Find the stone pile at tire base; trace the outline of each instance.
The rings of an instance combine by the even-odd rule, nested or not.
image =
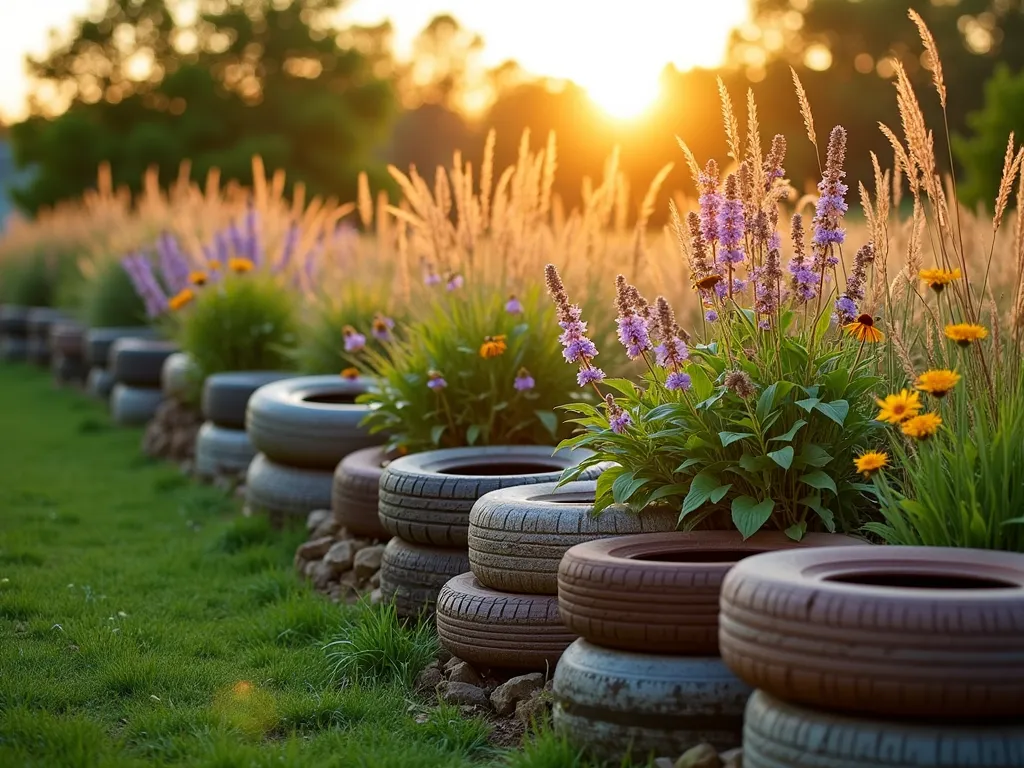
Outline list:
[[[51,351],[51,368],[55,385],[79,387],[84,384],[88,371],[85,359],[85,328],[78,323],[70,321],[60,321],[52,324],[49,333],[49,343]]]
[[[294,562],[296,570],[311,582],[316,590],[325,594],[334,602],[354,603],[369,591],[371,603],[380,603],[380,567],[384,549],[384,544],[353,535],[338,523],[331,510],[315,510],[308,515],[306,526],[311,538],[297,548]]]
[[[189,462],[193,459],[195,441],[201,420],[198,410],[194,405],[195,384],[198,374],[190,357],[183,353],[175,353],[168,356],[161,369],[161,387],[164,397],[152,419],[147,423],[142,442],[142,450],[146,455],[173,461],[177,463]]]

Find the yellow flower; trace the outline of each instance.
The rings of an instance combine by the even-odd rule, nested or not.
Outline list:
[[[499,335],[495,336],[486,336],[484,341],[479,350],[480,357],[487,359],[499,356],[505,352],[507,348],[505,335]]]
[[[904,434],[915,439],[925,439],[935,434],[942,423],[941,417],[935,413],[926,413],[915,417],[904,422],[902,426],[902,430]]]
[[[950,324],[945,327],[945,335],[960,346],[965,347],[978,340],[983,339],[988,336],[988,331],[984,326],[973,324],[962,323],[960,324]]]
[[[214,260],[210,260],[207,264],[209,270],[215,272],[221,270],[221,265],[220,261]]]
[[[883,400],[875,400],[881,410],[876,418],[877,420],[893,424],[898,424],[917,415],[923,408],[918,393],[903,389],[900,393],[889,395]]]
[[[863,474],[865,478],[869,478],[873,473],[887,466],[889,466],[888,453],[871,451],[863,454],[856,459],[854,463],[857,471]]]
[[[196,298],[193,289],[185,288],[168,300],[168,305],[171,310],[176,311],[182,308]]]
[[[919,270],[919,278],[928,284],[930,288],[937,293],[941,293],[945,286],[953,281],[961,278],[961,272],[960,268],[949,270],[939,268]]]
[[[350,380],[356,380],[359,376],[359,370],[354,367],[348,367],[341,371],[341,377]]]
[[[194,271],[189,274],[188,280],[190,284],[197,286],[204,286],[208,280],[208,276],[206,272],[202,271]]]
[[[870,314],[861,314],[856,320],[844,326],[844,329],[850,333],[861,342],[869,342],[874,343],[881,342],[884,338],[884,334],[874,327],[874,320]]]
[[[915,388],[928,393],[936,397],[941,398],[955,386],[962,377],[953,370],[937,369],[927,371],[919,376],[915,383]]]
[[[236,273],[246,273],[252,271],[255,265],[252,261],[246,258],[234,257],[229,260],[229,268]]]

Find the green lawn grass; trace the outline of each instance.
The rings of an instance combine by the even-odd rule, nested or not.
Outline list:
[[[75,392],[53,390],[45,371],[0,365],[0,766],[363,766],[404,768],[485,765],[542,768],[583,765],[572,749],[546,731],[519,752],[501,753],[487,746],[485,722],[462,719],[453,708],[434,709],[425,723],[417,723],[411,711],[421,706],[407,688],[408,670],[388,675],[405,660],[380,655],[423,656],[416,635],[370,656],[366,674],[358,675],[358,663],[339,666],[324,648],[354,625],[353,638],[379,638],[379,616],[367,607],[338,607],[310,590],[292,571],[292,555],[303,534],[274,532],[262,520],[241,518],[238,503],[214,488],[193,486],[175,467],[141,457],[139,431],[112,427],[104,407]]]

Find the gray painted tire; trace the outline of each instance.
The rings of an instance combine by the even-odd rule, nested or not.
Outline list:
[[[932,725],[883,719],[866,719],[843,716],[807,709],[782,702],[759,690],[750,697],[746,710],[743,740],[743,768],[946,768],[954,766],[958,768],[1006,768],[1024,766],[1024,728],[1020,725],[998,725],[976,726],[957,724]]]
[[[464,547],[468,546],[469,514],[474,504],[484,494],[503,488],[557,481],[562,471],[591,455],[586,451],[563,451],[553,456],[553,448],[545,446],[488,446],[436,450],[402,457],[390,463],[381,477],[379,507],[380,523],[390,533],[407,541],[443,547]],[[488,467],[498,470],[503,466],[513,471],[509,474],[484,474]],[[588,473],[587,479],[600,473],[600,468],[594,467]]]
[[[483,587],[473,573],[463,573],[448,581],[441,589],[436,603],[436,620],[438,636],[442,645],[455,656],[482,668],[499,668],[551,672],[566,649],[577,637],[563,625],[559,612],[557,598],[551,596],[501,592]]]
[[[10,362],[26,361],[28,357],[28,339],[18,336],[8,335],[0,338],[0,359]]]
[[[553,680],[554,705],[553,725],[575,744],[605,759],[617,761],[627,754],[641,760],[648,755],[678,755],[701,742],[710,743],[721,751],[740,745],[744,708],[751,689],[734,676],[719,658],[645,654],[606,649],[581,639],[570,645],[559,662]]]
[[[116,424],[128,426],[144,425],[156,415],[157,410],[163,399],[163,395],[160,389],[138,387],[117,383],[112,389],[110,399],[111,416]]]
[[[249,465],[246,478],[246,502],[252,513],[262,511],[270,514],[272,519],[288,518],[303,519],[312,511],[329,508],[332,476],[330,472],[282,465],[273,461],[263,454],[257,454]]]
[[[51,360],[50,331],[53,325],[66,319],[60,311],[52,308],[44,307],[38,307],[29,309],[27,320],[28,328],[28,356],[31,361],[41,366],[49,366]]]
[[[84,363],[85,343],[85,328],[78,323],[67,321],[61,321],[53,324],[49,331],[49,341],[51,350],[54,355],[59,353],[67,358],[82,359]]]
[[[338,464],[333,477],[331,507],[336,520],[353,534],[376,539],[386,539],[391,536],[381,525],[378,513],[379,486],[383,469],[384,453],[381,447],[376,446],[351,453]]]
[[[385,601],[394,601],[398,615],[405,618],[414,618],[421,614],[433,615],[438,594],[443,586],[453,577],[469,569],[468,558],[464,551],[411,544],[396,537],[388,543],[383,554],[380,572],[380,586],[382,597]]]
[[[675,531],[678,513],[667,508],[645,511],[638,515],[618,506],[606,509],[596,518],[591,515],[597,481],[576,481],[560,487],[553,483],[505,488],[484,495],[474,505],[469,517],[468,545],[472,570],[482,585],[499,591],[551,595],[558,595],[558,568],[563,555],[571,546],[596,539],[630,534]]]
[[[208,376],[204,382],[202,394],[202,412],[205,419],[221,427],[240,430],[245,430],[246,408],[251,395],[262,386],[288,378],[294,378],[294,374],[270,371],[248,371],[219,373]]]
[[[171,342],[133,338],[120,338],[110,346],[109,368],[118,383],[141,387],[160,388],[163,363],[168,357],[176,351],[177,347]]]
[[[112,374],[104,368],[94,366],[89,370],[86,382],[86,389],[89,395],[100,400],[108,400],[115,384]]]
[[[370,436],[359,424],[369,410],[368,406],[355,404],[352,399],[368,390],[370,379],[345,380],[339,376],[309,376],[291,378],[265,385],[256,390],[249,399],[246,415],[246,429],[255,448],[275,461],[297,467],[332,470],[348,453],[384,442],[383,436]],[[335,398],[345,402],[329,402]],[[328,402],[317,402],[321,397]]]
[[[23,305],[5,304],[0,306],[0,335],[8,336],[12,336],[24,338],[28,335],[28,316],[29,308]]]
[[[200,373],[190,354],[182,352],[174,352],[165,359],[161,368],[161,388],[165,396],[181,401],[189,401],[198,388]]]
[[[195,471],[202,478],[213,478],[223,475],[235,475],[246,472],[256,453],[245,430],[223,428],[208,421],[203,423],[197,434],[195,452]]]
[[[146,326],[137,327],[103,327],[91,328],[86,332],[85,345],[85,356],[87,361],[92,367],[108,368],[110,349],[114,342],[122,338],[156,339],[157,335],[155,330]]]

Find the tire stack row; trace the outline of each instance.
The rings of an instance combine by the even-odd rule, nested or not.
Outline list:
[[[720,643],[723,658],[738,676],[757,689],[747,705],[743,741],[744,768],[924,768],[985,766],[1003,768],[1024,765],[1024,558],[1017,554],[966,549],[869,547],[765,554],[743,561],[728,575],[722,588]]]
[[[23,361],[27,359],[28,351],[28,307],[6,304],[0,307],[0,359],[11,362]]]
[[[367,406],[355,403],[355,399],[366,391],[371,382],[366,379],[347,380],[337,376],[310,376],[290,378],[268,384],[256,390],[249,399],[246,414],[246,431],[257,454],[250,463],[246,477],[246,505],[249,513],[266,513],[277,526],[290,520],[304,522],[311,511],[330,508],[334,470],[342,459],[350,453],[382,442],[383,438],[370,435],[360,425],[368,410]]]
[[[110,350],[115,341],[122,338],[130,338],[151,339],[155,338],[155,333],[152,329],[144,327],[99,327],[90,329],[86,332],[84,353],[88,370],[86,389],[89,394],[100,400],[108,400],[115,383],[113,374],[110,369]]]
[[[333,475],[331,498],[331,509],[338,528],[344,528],[351,535],[377,541],[389,539],[390,533],[382,526],[378,512],[380,482],[387,460],[384,450],[380,445],[352,452],[340,461]]]
[[[51,351],[51,369],[56,385],[84,385],[88,369],[85,358],[85,328],[78,323],[65,321],[53,323],[49,332],[49,347]]]
[[[245,430],[246,407],[252,394],[262,386],[287,378],[289,374],[265,371],[233,372],[215,374],[207,377],[204,383],[201,402],[204,421],[199,430],[195,446],[195,472],[203,480],[213,480],[219,477],[237,478],[244,475],[257,452]]]
[[[162,370],[165,360],[177,350],[171,342],[133,338],[120,338],[111,344],[109,354],[109,367],[115,383],[111,392],[110,403],[112,417],[116,424],[135,426],[145,424],[154,417],[163,398],[162,383]]]
[[[441,590],[450,579],[470,571],[468,547],[470,513],[478,499],[488,493],[504,488],[557,481],[562,471],[578,462],[578,455],[560,454],[553,456],[554,448],[542,446],[489,446],[485,447],[441,449],[399,458],[389,464],[381,477],[378,507],[381,525],[393,537],[385,550],[381,570],[381,591],[383,600],[394,601],[398,615],[408,618],[433,615]]]
[[[454,577],[442,588],[437,605],[437,626],[441,644],[453,654],[482,668],[503,668],[550,672],[577,635],[564,625],[558,607],[557,571],[562,557],[573,545],[599,538],[650,531],[672,531],[678,515],[668,510],[636,515],[614,508],[597,517],[592,514],[597,482],[589,480],[566,484],[546,483],[501,489],[482,496],[473,506],[469,519],[468,548],[471,572]]]
[[[58,310],[52,308],[38,307],[29,310],[27,318],[28,332],[27,345],[27,357],[29,361],[41,367],[49,367],[51,363],[50,331],[53,325],[65,319],[63,314]]]

